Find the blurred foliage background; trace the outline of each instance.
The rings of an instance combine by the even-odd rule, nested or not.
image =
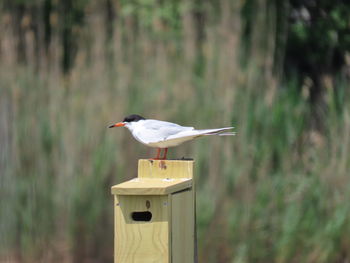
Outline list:
[[[349,96],[350,70],[350,2],[345,0],[282,0],[278,1],[256,0],[230,1],[225,0],[0,0],[0,262],[113,262],[113,202],[109,187],[136,175],[137,159],[150,157],[155,152],[134,141],[126,130],[107,130],[107,125],[120,120],[126,115],[133,113],[202,128],[234,125],[238,134],[235,138],[209,138],[186,144],[170,151],[170,158],[192,157],[196,160],[198,245],[199,262],[348,262],[350,258],[350,100]]]

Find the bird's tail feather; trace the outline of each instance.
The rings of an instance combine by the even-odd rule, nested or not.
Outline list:
[[[225,127],[227,128],[212,129],[205,133],[202,134],[207,135],[214,135],[225,136],[229,136],[236,135],[236,133],[234,132],[228,132],[227,130],[233,129],[235,127]]]
[[[236,132],[219,132],[215,133],[207,133],[202,135],[212,135],[227,136],[233,136],[237,134]]]
[[[225,133],[220,133],[217,135],[222,136],[233,136],[237,134],[236,132],[223,132]]]
[[[236,134],[235,132],[227,131],[232,129],[235,127],[225,127],[225,128],[196,130],[186,130],[182,132],[172,135],[167,137],[167,140],[173,140],[181,138],[181,140],[186,141],[185,137],[186,138],[188,138],[187,140],[193,139],[199,137],[211,135],[227,136],[231,136]]]

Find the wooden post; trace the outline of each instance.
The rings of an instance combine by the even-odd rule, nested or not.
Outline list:
[[[195,196],[193,174],[193,161],[183,160],[139,160],[138,169],[138,177],[131,180],[112,187],[112,193],[115,197],[115,228],[114,263],[143,263],[148,262],[189,263],[193,263],[195,259]]]

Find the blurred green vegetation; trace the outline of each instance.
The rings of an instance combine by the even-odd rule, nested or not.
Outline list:
[[[126,130],[107,130],[107,125],[133,113],[202,128],[234,125],[238,134],[233,138],[206,138],[170,150],[170,158],[193,157],[196,163],[199,262],[346,262],[350,260],[350,202],[349,159],[350,135],[349,61],[350,29],[350,5],[345,1],[256,1],[222,1],[84,0],[45,0],[17,1],[3,0],[0,6],[0,262],[111,262],[113,253],[113,203],[110,186],[135,176],[137,159],[150,157],[155,152],[134,141]]]

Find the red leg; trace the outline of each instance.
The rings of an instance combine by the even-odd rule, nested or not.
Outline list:
[[[161,150],[160,148],[157,148],[157,155],[155,159],[158,160],[160,158],[160,154]]]
[[[167,154],[168,148],[165,148],[164,150],[164,154],[162,159],[165,160],[166,160],[166,156]]]

